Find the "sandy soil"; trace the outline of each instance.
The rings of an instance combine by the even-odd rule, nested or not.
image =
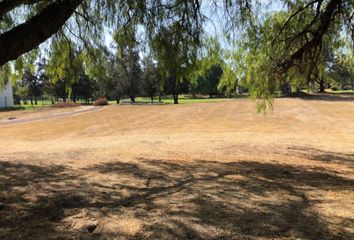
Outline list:
[[[247,99],[223,102],[177,105],[145,106],[109,106],[100,111],[37,122],[8,126],[0,126],[0,239],[337,239],[354,239],[354,100],[323,99],[284,99],[276,99],[274,111],[264,115],[255,113],[255,104]]]

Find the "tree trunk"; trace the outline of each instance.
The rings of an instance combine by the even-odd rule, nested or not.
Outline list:
[[[34,97],[35,103],[36,106],[37,104],[37,96]]]
[[[325,91],[325,87],[324,80],[325,79],[321,78],[319,84],[320,85],[319,90],[320,93],[324,93]]]
[[[131,96],[130,99],[132,103],[135,103],[135,97],[133,96]]]
[[[240,93],[239,86],[237,84],[236,89],[237,90],[235,90],[237,95],[241,94]]]
[[[9,61],[16,59],[23,54],[35,48],[61,29],[64,24],[73,13],[77,7],[81,4],[83,0],[64,0],[60,1],[55,1],[46,6],[42,11],[25,22],[0,35],[0,67]]]
[[[173,91],[174,104],[179,104],[178,100],[179,86],[179,82],[177,78],[177,70],[176,68],[174,75],[174,79],[175,83]]]
[[[119,104],[120,102],[120,98],[117,94],[116,99],[116,103]]]
[[[178,94],[173,94],[174,105],[175,104],[179,104],[178,99]]]
[[[150,98],[151,98],[151,103],[153,103],[154,99],[154,98],[153,94]]]

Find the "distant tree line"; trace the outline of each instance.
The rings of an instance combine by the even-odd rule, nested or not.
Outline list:
[[[49,97],[54,101],[65,101],[70,100],[74,102],[81,101],[88,103],[102,96],[119,103],[122,98],[135,102],[137,97],[142,96],[161,102],[162,96],[170,95],[177,104],[179,94],[203,95],[203,97],[231,97],[241,93],[250,93],[258,78],[268,78],[267,74],[261,75],[264,64],[260,61],[264,55],[258,56],[256,51],[249,51],[250,47],[244,49],[243,44],[251,35],[237,42],[232,50],[225,51],[216,38],[205,39],[197,55],[192,52],[189,59],[194,57],[193,62],[185,62],[186,56],[177,57],[182,51],[169,51],[165,53],[156,46],[156,51],[152,51],[148,54],[142,55],[140,50],[138,41],[127,42],[123,44],[117,34],[114,54],[106,48],[94,48],[89,51],[75,48],[74,43],[62,40],[52,44],[50,54],[41,57],[40,51],[33,51],[16,61],[14,79],[16,78],[15,93],[18,98],[30,100],[31,104],[37,104],[38,97],[45,96]],[[318,62],[310,75],[306,75],[306,71],[301,74],[297,72],[289,74],[281,84],[280,90],[277,94],[287,94],[305,89],[321,92],[328,88],[335,90],[354,90],[353,57],[349,54],[344,54],[335,47],[333,38],[323,46]],[[166,49],[176,49],[177,45],[168,46],[173,38],[166,32],[163,36],[157,35],[156,45],[164,44]],[[264,28],[268,28],[272,21],[264,23]],[[263,47],[260,42],[257,51]],[[340,43],[339,36],[336,45]],[[257,89],[263,89],[259,85]],[[273,91],[275,95],[276,86]]]
[[[176,104],[181,93],[202,94],[212,96],[219,94],[230,97],[246,90],[255,99],[259,100],[261,110],[272,104],[271,99],[276,95],[295,93],[303,90],[323,92],[326,88],[341,89],[353,88],[353,12],[354,2],[350,0],[280,0],[275,2],[280,7],[275,11],[267,9],[270,3],[256,0],[212,1],[191,0],[149,1],[105,0],[99,1],[77,0],[47,1],[0,1],[0,76],[7,80],[10,73],[17,82],[16,86],[18,95],[27,96],[35,104],[39,96],[44,94],[53,96],[64,101],[68,99],[75,101],[83,99],[87,101],[98,96],[106,96],[113,99],[129,98],[134,103],[136,96],[142,95],[154,98],[154,96],[171,95]],[[205,23],[211,20],[209,16],[219,12],[222,24],[213,23],[221,29],[225,38],[231,46],[225,51],[213,40],[205,39],[208,33]],[[106,47],[104,42],[107,32],[112,33],[114,46]],[[43,67],[38,65],[43,59]],[[46,45],[39,45],[47,40]]]

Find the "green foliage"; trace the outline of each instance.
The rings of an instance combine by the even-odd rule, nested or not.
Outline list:
[[[332,87],[338,89],[347,90],[349,89],[354,90],[354,60],[353,55],[354,54],[351,53],[347,54],[338,54],[332,64],[329,70],[329,77]]]
[[[221,46],[219,40],[215,37],[211,37],[213,38],[206,38],[201,47],[201,51],[200,56],[197,61],[196,64],[196,71],[195,71],[198,76],[204,76],[213,66],[217,65],[221,65],[224,63],[223,59],[224,55],[224,51]]]
[[[329,84],[343,86],[352,80],[353,71],[352,43],[349,38],[343,39],[353,33],[352,15],[354,4],[352,0],[316,0],[312,1],[280,0],[284,10],[270,13],[264,10],[266,4],[259,0],[211,1],[207,4],[223,14],[221,18],[228,24],[224,29],[229,40],[237,32],[238,42],[227,52],[223,50],[217,38],[202,39],[206,17],[201,9],[201,0],[141,1],[111,0],[95,1],[83,0],[62,29],[50,40],[50,50],[48,63],[45,68],[45,79],[47,90],[58,96],[93,95],[105,95],[119,98],[123,95],[136,96],[143,86],[145,94],[152,95],[163,92],[174,95],[176,102],[183,88],[189,84],[194,92],[214,94],[218,91],[230,96],[240,87],[248,89],[252,97],[259,102],[258,109],[263,110],[272,106],[272,97],[306,88],[317,89]],[[13,10],[2,12],[0,23],[0,34],[7,32],[22,22],[29,20],[40,13],[51,1],[20,1]],[[12,81],[33,75],[35,80],[43,76],[36,68],[40,50],[34,50],[19,58],[11,64],[2,66],[0,77],[6,80],[10,77]],[[116,44],[114,51],[103,46],[103,39],[108,32],[112,33]],[[141,61],[140,56],[142,52],[152,55],[151,62],[144,67],[143,82],[141,82]],[[219,71],[216,66],[222,67],[223,73],[219,81]],[[89,89],[85,94],[81,87]],[[96,90],[95,85],[101,86]],[[89,81],[87,85],[82,81]]]
[[[3,85],[7,84],[8,81],[11,74],[11,69],[9,65],[10,64],[5,64],[7,65],[0,66],[0,90],[2,89]]]
[[[195,91],[198,93],[209,95],[211,99],[213,95],[217,95],[218,91],[218,89],[217,89],[220,79],[223,74],[223,70],[219,64],[214,64],[216,65],[213,65],[206,71],[204,76],[201,76],[197,78]]]
[[[157,93],[160,97],[161,93],[160,90],[161,80],[161,76],[158,68],[151,55],[145,57],[143,61],[142,85],[143,89],[143,94],[151,98],[152,102],[155,95],[156,97]]]
[[[234,51],[229,52],[229,53],[224,55],[225,61],[222,67],[223,69],[223,74],[221,77],[220,82],[218,86],[218,90],[225,93],[227,96],[231,96],[238,87],[242,85],[245,87],[247,86],[245,76],[245,71],[247,67],[245,60],[246,56],[246,52],[244,47],[242,47],[241,43],[237,42],[234,45]]]
[[[20,87],[22,86],[18,87],[16,91],[15,90],[15,94],[21,98],[22,99],[26,99],[28,97],[29,93],[28,88],[26,87]]]
[[[71,42],[66,39],[58,39],[58,41],[53,41],[51,46],[50,57],[47,66],[46,70],[49,77],[53,83],[60,81],[60,84],[64,84],[65,91],[70,97],[72,90],[72,86],[81,74],[82,76],[85,72],[84,65],[84,56],[83,52],[77,50],[75,44]]]

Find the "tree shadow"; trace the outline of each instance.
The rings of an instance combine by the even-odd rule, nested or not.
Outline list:
[[[0,162],[0,201],[3,205],[0,209],[0,239],[149,239],[331,239],[353,239],[352,232],[348,230],[353,219],[341,219],[344,226],[338,226],[342,231],[337,231],[313,207],[316,203],[307,196],[313,191],[326,191],[353,190],[354,181],[337,175],[324,169],[299,167],[283,164],[264,163],[247,161],[225,162],[196,160],[191,162],[182,162],[159,159],[154,160],[141,158],[133,162],[110,162],[75,170],[61,165],[51,166],[39,166],[6,162]],[[96,219],[101,230],[91,234],[86,230],[87,222]],[[143,222],[140,227],[139,221]]]
[[[349,93],[348,94],[344,93],[314,93],[312,94],[304,94],[300,96],[296,96],[304,100],[311,101],[320,101],[339,102],[354,102],[354,95]]]
[[[347,166],[350,168],[354,168],[354,153],[344,153],[340,152],[326,151],[314,148],[306,147],[301,147],[293,146],[295,147],[290,147],[289,150],[290,154],[296,154],[304,158],[316,161],[318,161],[326,163],[333,163],[342,164]]]

